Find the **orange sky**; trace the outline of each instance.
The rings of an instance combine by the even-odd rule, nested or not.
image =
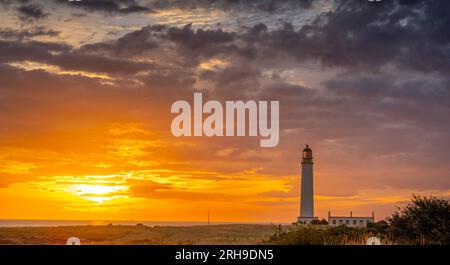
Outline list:
[[[103,125],[61,128],[51,133],[43,133],[26,138],[21,134],[8,139],[8,145],[1,148],[1,169],[2,179],[0,193],[1,204],[0,219],[80,219],[204,221],[210,209],[212,221],[287,222],[294,220],[298,213],[299,167],[299,159],[295,157],[283,163],[283,157],[277,149],[261,149],[256,145],[244,152],[237,152],[239,147],[217,149],[213,139],[182,139],[153,132],[142,124],[122,122]],[[338,169],[328,168],[317,150],[315,175],[316,211],[320,217],[325,217],[329,208],[335,213],[344,214],[351,210],[356,214],[369,214],[372,209],[388,214],[394,204],[408,199],[412,191],[407,189],[371,189],[361,190],[354,194],[348,194],[345,184],[338,181],[326,182],[331,178],[341,175]],[[264,173],[267,163],[253,162],[268,158],[275,164],[281,163],[293,174]],[[207,156],[188,152],[193,147],[204,150]]]
[[[353,9],[355,22],[328,1],[316,1],[310,6],[298,6],[293,1],[280,2],[273,12],[258,6],[185,6],[181,3],[159,7],[150,0],[135,2],[152,9],[142,12],[127,11],[122,5],[103,7],[75,6],[57,1],[30,1],[29,5],[18,1],[0,3],[5,11],[0,14],[0,126],[0,219],[60,219],[182,221],[206,221],[208,210],[212,221],[253,222],[293,222],[299,214],[300,153],[306,143],[312,147],[315,160],[315,208],[317,217],[326,218],[329,210],[334,214],[370,215],[374,210],[376,219],[384,219],[414,194],[450,197],[449,159],[448,72],[438,58],[416,59],[422,52],[406,45],[413,41],[392,39],[388,43],[383,27],[374,32],[376,17],[361,15],[365,8]],[[202,91],[206,99],[224,100],[280,100],[280,144],[273,148],[259,148],[259,137],[173,137],[170,131],[171,118],[170,107],[175,100],[192,101],[194,91]],[[403,23],[397,35],[406,38],[416,32],[419,22],[413,30]],[[432,42],[434,36],[427,36],[427,44],[441,51],[441,41]],[[386,50],[369,49],[377,39]],[[414,65],[415,61],[426,62],[428,67]],[[381,36],[371,38],[367,31]],[[420,41],[424,35],[413,36]]]

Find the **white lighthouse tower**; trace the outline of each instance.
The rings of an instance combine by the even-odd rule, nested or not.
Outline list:
[[[313,189],[313,160],[312,151],[308,145],[305,146],[307,147],[303,150],[301,164],[301,184],[300,215],[297,219],[297,223],[302,223],[309,224],[311,221],[319,219],[316,217],[314,217],[314,201],[313,196],[314,198]]]

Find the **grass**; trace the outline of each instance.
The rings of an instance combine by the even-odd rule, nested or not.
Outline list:
[[[166,245],[181,244],[258,244],[269,239],[272,235],[276,233],[277,227],[273,225],[245,224],[227,224],[223,225],[178,226],[157,226],[153,227],[141,226],[108,225],[104,226],[70,226],[48,227],[0,227],[0,244],[66,244],[68,237],[76,237],[80,238],[82,244],[107,245],[123,245],[162,244]]]
[[[332,227],[325,225],[296,225],[291,227],[288,231],[279,232],[275,234],[268,240],[263,243],[268,244],[295,245],[366,245],[367,241],[370,237],[378,237],[383,245],[392,245],[394,242],[385,230],[377,229],[375,227],[353,228],[342,226],[336,227]]]

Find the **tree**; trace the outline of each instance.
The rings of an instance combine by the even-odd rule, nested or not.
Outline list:
[[[310,224],[315,225],[327,225],[328,223],[325,219],[319,220],[315,220],[317,219],[313,220],[310,222]]]
[[[328,225],[328,221],[323,218],[320,222],[319,224],[324,225]]]
[[[408,203],[408,205],[402,209],[399,208],[391,217],[387,218],[390,225],[390,231],[393,238],[397,243],[422,244],[450,244],[450,204],[448,200],[436,198],[437,197],[422,197],[413,195],[412,201]]]
[[[322,223],[318,220],[315,219],[311,221],[310,224],[313,225],[319,225]]]
[[[380,234],[385,234],[387,233],[389,229],[389,225],[387,221],[382,220],[374,223],[370,222],[367,225],[367,229],[368,231]]]

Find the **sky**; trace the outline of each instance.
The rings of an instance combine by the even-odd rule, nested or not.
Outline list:
[[[381,220],[403,205],[415,194],[449,198],[450,191],[450,2],[445,0],[395,0],[378,2],[334,0],[260,0],[192,0],[84,0],[77,2],[58,0],[0,0],[0,189],[0,219],[138,220],[157,221],[206,221],[208,212],[212,221],[243,222],[294,222],[299,213],[300,157],[305,144],[311,145],[314,157],[315,215],[326,219],[329,210],[335,215],[370,216],[373,210],[377,220]],[[278,100],[280,104],[280,140],[277,147],[260,149],[258,137],[174,137],[170,132],[172,103],[177,100],[192,101],[194,92],[202,92],[205,100]]]

